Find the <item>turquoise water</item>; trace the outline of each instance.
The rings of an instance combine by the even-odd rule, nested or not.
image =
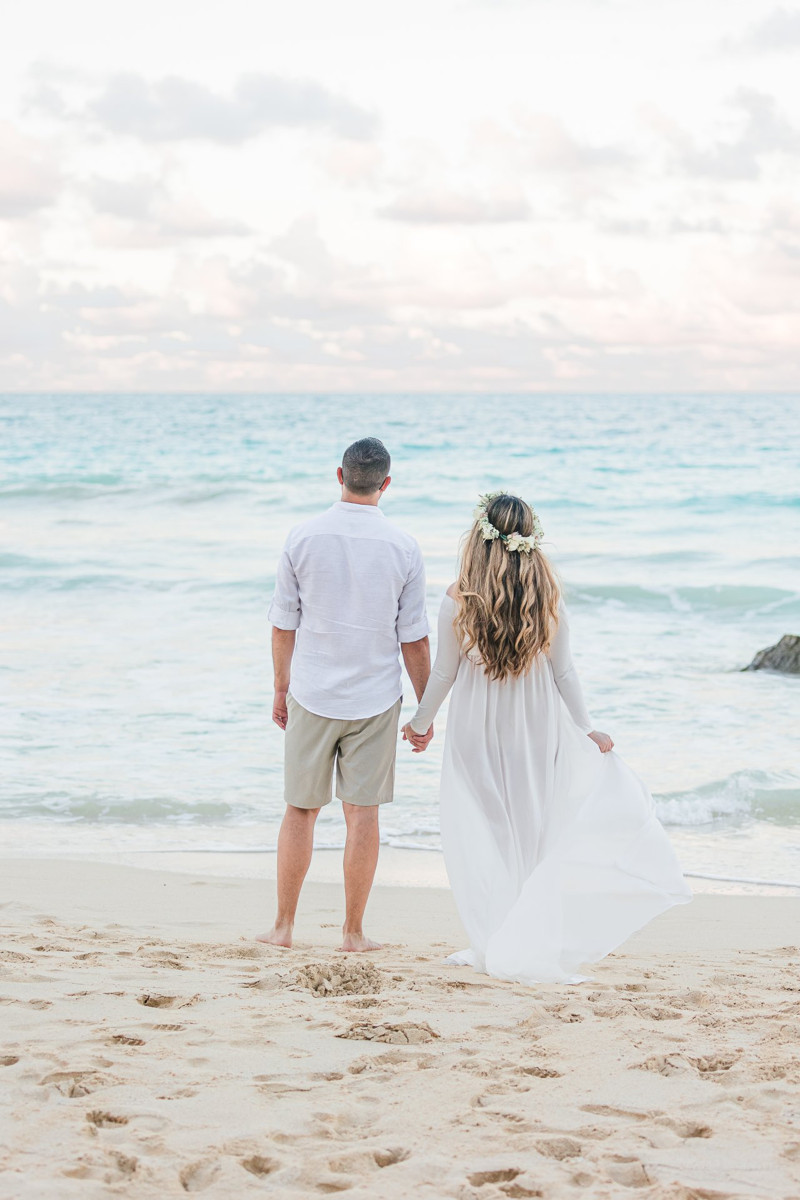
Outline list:
[[[419,539],[428,563],[431,619],[454,572],[458,544],[479,491],[502,486],[519,491],[536,506],[572,612],[574,650],[592,715],[650,787],[689,870],[800,883],[800,679],[740,671],[756,650],[800,628],[799,397],[713,396],[441,396],[7,395],[0,398],[0,716],[0,828],[8,844],[38,851],[113,845],[134,849],[273,847],[281,811],[281,733],[270,724],[271,680],[266,613],[276,558],[288,527],[338,498],[334,473],[345,444],[363,434],[382,436],[393,455],[393,480],[384,510]],[[384,814],[384,839],[394,846],[436,849],[440,735],[424,757],[400,752],[396,803]],[[320,818],[319,844],[339,845],[343,830],[337,805]]]

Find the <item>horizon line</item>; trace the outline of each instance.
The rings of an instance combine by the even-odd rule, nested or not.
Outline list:
[[[800,382],[796,390],[720,390],[696,389],[662,390],[592,390],[582,389],[571,391],[555,389],[512,390],[494,389],[405,389],[394,391],[373,390],[309,389],[247,390],[159,389],[72,389],[0,390],[0,398],[18,397],[137,396],[188,396],[263,397],[295,396],[318,397],[345,396],[349,397],[454,396],[490,396],[569,397],[583,396],[600,397],[640,397],[644,398],[698,396],[727,397],[800,397]]]

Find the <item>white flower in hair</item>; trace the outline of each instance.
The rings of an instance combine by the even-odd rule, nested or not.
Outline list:
[[[475,509],[473,515],[484,541],[490,541],[500,538],[505,544],[508,551],[529,554],[537,547],[543,538],[543,529],[537,514],[533,512],[533,533],[526,536],[517,531],[507,535],[500,532],[488,519],[487,510],[491,502],[498,497],[507,493],[500,491],[480,495],[478,505]]]
[[[478,522],[481,533],[484,540],[495,540],[501,536],[500,532],[491,524],[485,514],[484,514]]]

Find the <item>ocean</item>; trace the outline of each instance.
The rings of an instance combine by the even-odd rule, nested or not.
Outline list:
[[[153,854],[241,854],[254,871],[275,845],[282,809],[281,732],[272,724],[268,605],[277,558],[289,527],[339,498],[335,472],[346,444],[363,435],[380,436],[393,455],[392,483],[382,503],[386,515],[418,538],[426,558],[432,628],[441,595],[455,573],[459,545],[479,492],[504,487],[521,493],[537,510],[570,607],[574,655],[595,723],[646,782],[695,887],[778,892],[800,888],[800,678],[741,671],[757,650],[800,630],[800,396],[741,395],[387,395],[59,394],[0,396],[0,832],[6,854],[99,856],[134,862]],[[400,746],[395,804],[382,813],[382,835],[400,880],[419,881],[421,852],[438,864],[437,786],[446,711],[429,752],[418,757]],[[320,815],[318,846],[341,847],[344,821],[337,801]]]

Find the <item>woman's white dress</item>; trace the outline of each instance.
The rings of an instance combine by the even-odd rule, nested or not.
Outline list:
[[[643,925],[671,906],[692,899],[674,851],[655,814],[652,796],[636,775],[614,751],[603,755],[587,734],[592,727],[571,657],[567,616],[562,604],[558,627],[547,655],[539,655],[526,675],[501,682],[489,680],[480,662],[464,654],[454,629],[455,601],[445,594],[439,614],[437,656],[428,685],[410,725],[424,734],[451,688],[441,779],[441,838],[448,875],[470,948],[447,961],[468,964],[495,977],[524,982],[580,982],[579,966],[601,959]]]

